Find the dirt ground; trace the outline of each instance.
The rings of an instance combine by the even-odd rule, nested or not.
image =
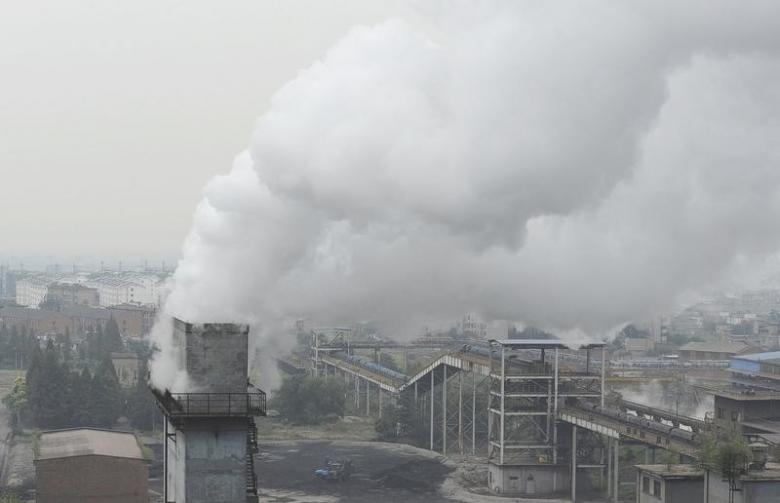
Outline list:
[[[260,500],[264,502],[297,502],[301,503],[360,502],[384,503],[395,502],[425,502],[434,503],[454,501],[438,493],[439,488],[454,468],[441,457],[430,452],[403,445],[367,442],[305,440],[301,441],[261,441],[259,454],[256,463]],[[351,459],[356,470],[346,482],[323,481],[313,475],[314,470],[324,465],[326,457]]]

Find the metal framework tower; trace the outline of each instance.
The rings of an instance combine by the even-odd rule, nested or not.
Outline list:
[[[568,487],[574,487],[573,481],[576,477],[576,427],[559,428],[558,410],[568,404],[579,404],[585,401],[602,402],[604,389],[604,344],[592,344],[574,348],[558,340],[514,340],[491,340],[488,438],[489,485],[495,492],[506,493],[533,494],[553,493]],[[591,350],[601,348],[601,361],[598,366],[591,361]],[[560,437],[565,433],[571,444],[564,449]],[[569,463],[561,457],[565,450],[571,457]]]
[[[195,325],[174,318],[174,342],[180,353],[180,368],[185,369],[190,380],[189,388],[185,390],[152,390],[165,417],[164,460],[164,503],[257,503],[257,497],[254,455],[257,451],[255,417],[266,415],[266,394],[248,383],[248,326],[225,323]]]

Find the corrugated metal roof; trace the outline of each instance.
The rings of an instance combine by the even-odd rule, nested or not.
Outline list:
[[[756,353],[745,355],[741,355],[733,357],[733,359],[737,359],[751,361],[764,361],[769,360],[780,359],[780,351],[774,351],[770,352]]]
[[[39,454],[36,459],[40,460],[92,455],[96,455],[137,459],[144,459],[134,434],[126,432],[122,432],[88,428],[78,428],[45,432],[41,433]]]

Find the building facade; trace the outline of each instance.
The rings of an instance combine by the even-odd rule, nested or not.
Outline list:
[[[636,487],[636,503],[686,503],[701,502],[704,494],[704,472],[695,465],[675,464],[636,465],[637,474]]]
[[[35,460],[36,480],[36,502],[43,503],[148,503],[148,467],[133,433],[85,428],[45,432],[41,434],[38,453]]]
[[[49,286],[52,282],[50,278],[42,275],[31,275],[22,278],[16,281],[16,303],[21,306],[37,308],[45,299]]]

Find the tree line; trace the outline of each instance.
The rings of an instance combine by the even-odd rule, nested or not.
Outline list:
[[[126,416],[134,428],[149,429],[157,413],[153,399],[147,388],[146,367],[150,351],[144,348],[136,348],[140,361],[137,384],[133,389],[121,389],[111,358],[111,352],[125,349],[113,318],[103,327],[88,334],[75,362],[72,353],[72,347],[68,335],[48,341],[44,350],[34,338],[24,348],[27,359],[27,369],[24,379],[18,380],[4,401],[12,412],[11,423],[16,428],[31,426],[46,429],[54,429],[74,427],[111,427],[120,416]],[[9,340],[13,335],[8,330]],[[17,339],[23,334],[17,332]]]

